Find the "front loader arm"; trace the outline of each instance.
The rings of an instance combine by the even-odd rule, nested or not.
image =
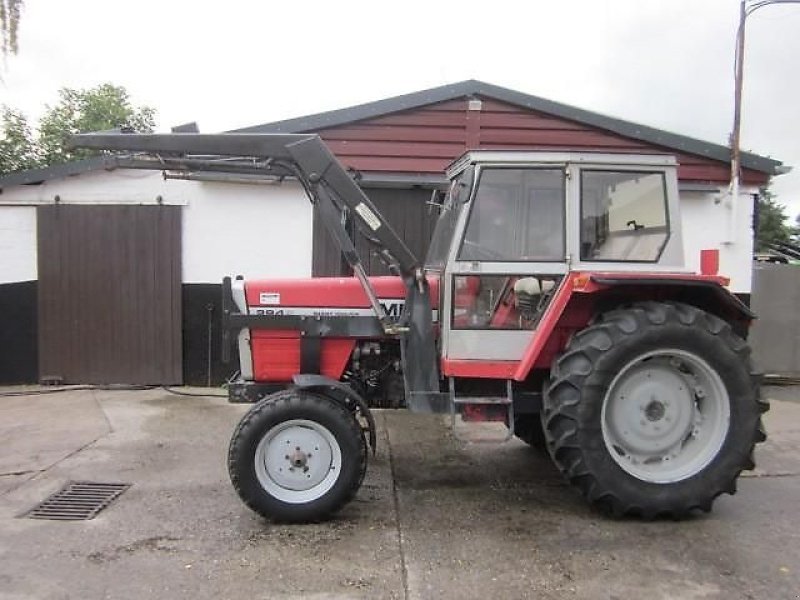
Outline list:
[[[140,154],[131,156],[126,167],[160,170],[199,171],[215,171],[298,177],[315,203],[319,201],[320,187],[329,195],[338,214],[347,207],[393,259],[402,275],[414,275],[420,263],[317,134],[202,134],[186,133],[152,134],[91,133],[72,136],[71,146]]]

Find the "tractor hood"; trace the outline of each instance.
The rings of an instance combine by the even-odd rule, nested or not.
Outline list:
[[[367,297],[358,279],[354,277],[324,277],[326,278],[254,280],[245,282],[245,294],[248,314],[315,316],[370,316],[374,314]],[[406,287],[402,279],[396,276],[382,276],[368,278],[389,317],[400,318],[405,303]],[[438,278],[428,277],[433,308],[438,308]]]

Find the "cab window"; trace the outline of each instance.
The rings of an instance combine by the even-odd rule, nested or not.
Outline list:
[[[590,261],[635,262],[654,262],[658,260],[669,238],[669,226],[667,214],[665,177],[663,173],[586,170],[581,173],[581,259]]]
[[[441,207],[441,211],[431,240],[425,262],[425,268],[429,270],[440,270],[444,269],[453,240],[455,230],[461,210],[468,199],[473,178],[474,168],[470,167],[457,176],[452,182],[449,190]]]
[[[466,230],[458,256],[458,260],[477,261],[552,261],[563,260],[565,253],[564,231],[565,177],[563,169],[546,169],[486,168],[481,170]]]

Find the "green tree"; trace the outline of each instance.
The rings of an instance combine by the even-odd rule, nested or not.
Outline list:
[[[18,49],[18,30],[23,4],[23,0],[0,0],[0,54],[4,58],[11,54],[16,54]]]
[[[79,133],[119,128],[133,130],[139,132],[152,132],[155,124],[155,110],[149,107],[134,107],[125,88],[107,83],[90,89],[78,90],[63,88],[59,93],[59,101],[54,107],[48,107],[46,112],[40,123],[37,144],[41,161],[45,164],[56,164],[86,157],[97,153],[87,150],[67,150],[66,143],[70,136]]]
[[[120,128],[143,132],[152,132],[155,124],[155,112],[153,108],[133,106],[126,88],[106,83],[90,89],[77,90],[66,88],[60,90],[58,103],[53,106],[47,106],[46,111],[39,124],[38,131],[33,131],[23,114],[5,106],[0,109],[0,174],[16,171],[38,166],[46,166],[83,158],[98,154],[95,150],[67,150],[66,143],[72,134]]]
[[[24,170],[36,167],[40,164],[36,145],[31,133],[31,129],[26,118],[22,113],[3,106],[0,110],[0,130],[3,134],[0,138],[0,173]]]
[[[771,192],[765,189],[759,196],[758,203],[758,228],[756,236],[756,250],[761,251],[766,250],[769,244],[790,242],[792,229],[788,224],[784,206],[778,203]]]

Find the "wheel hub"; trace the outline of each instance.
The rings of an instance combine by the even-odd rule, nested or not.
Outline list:
[[[308,470],[307,463],[310,456],[311,458],[311,453],[307,454],[301,450],[299,446],[295,448],[295,451],[290,455],[286,455],[285,457],[290,463],[294,468],[302,468],[307,471]]]
[[[332,434],[320,424],[313,421],[303,420],[292,420],[277,425],[267,432],[256,450],[255,461],[256,472],[261,483],[271,494],[287,502],[299,503],[311,501],[327,492],[336,481],[341,465],[341,451]]]
[[[664,364],[654,364],[650,360],[629,370],[626,377],[615,386],[608,415],[613,435],[633,461],[641,462],[674,454],[691,431],[692,419],[694,412],[694,400],[688,384],[683,375]]]
[[[645,415],[649,421],[659,421],[663,419],[665,415],[666,411],[665,404],[653,398],[649,404],[644,408]]]
[[[694,355],[678,350],[649,352],[626,365],[613,380],[604,401],[602,412],[602,426],[605,443],[615,461],[630,474],[647,481],[662,482],[679,480],[698,472],[713,458],[724,440],[729,414],[726,390],[719,377],[707,363]]]

